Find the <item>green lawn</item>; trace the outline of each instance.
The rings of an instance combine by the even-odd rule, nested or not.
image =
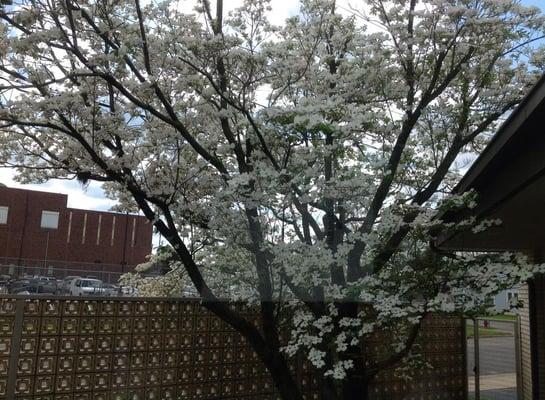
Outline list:
[[[496,315],[485,317],[481,317],[481,319],[493,320],[500,321],[513,321],[513,322],[517,320],[517,316],[515,315],[504,314],[502,315]]]
[[[481,337],[492,336],[508,336],[511,334],[510,333],[494,328],[489,328],[479,327],[479,336]],[[473,325],[467,325],[466,328],[466,336],[469,337],[473,337],[474,335],[474,329]]]

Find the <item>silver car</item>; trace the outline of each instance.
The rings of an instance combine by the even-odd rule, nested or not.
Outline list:
[[[59,286],[59,290],[60,294],[70,294],[70,286],[71,282],[75,279],[79,279],[82,277],[80,276],[66,276],[61,282]]]
[[[97,279],[83,278],[72,279],[70,286],[70,295],[75,296],[101,296],[103,292],[103,282]]]

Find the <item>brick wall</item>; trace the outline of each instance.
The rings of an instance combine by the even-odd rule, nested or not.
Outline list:
[[[142,216],[67,208],[67,195],[0,187],[0,206],[9,207],[7,224],[0,224],[0,259],[19,260],[23,259],[36,260],[46,260],[43,265],[52,264],[56,261],[80,263],[97,263],[97,269],[101,269],[100,264],[105,265],[114,272],[121,272],[123,263],[129,268],[141,263],[151,251],[152,225]],[[43,229],[40,225],[43,210],[60,212],[58,229]]]
[[[519,310],[520,324],[520,347],[521,369],[522,400],[533,400],[532,375],[532,356],[530,320],[529,299],[529,291],[528,284],[524,284],[519,288],[518,297],[524,306]]]

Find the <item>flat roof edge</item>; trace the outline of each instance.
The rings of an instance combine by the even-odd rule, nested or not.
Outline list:
[[[62,196],[68,198],[68,194],[56,192],[40,190],[28,188],[15,187],[11,187],[6,185],[4,186],[0,186],[0,190],[16,191],[29,192],[35,193],[44,194],[55,196]]]
[[[125,217],[123,216],[136,217],[143,218],[147,220],[146,216],[131,212],[110,211],[108,210],[95,210],[85,209],[70,207],[66,207],[66,210],[71,211],[94,213],[105,214],[118,216]]]

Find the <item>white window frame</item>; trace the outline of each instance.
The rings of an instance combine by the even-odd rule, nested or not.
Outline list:
[[[518,301],[518,291],[507,291],[507,301],[509,302],[512,300],[510,299],[516,298]]]
[[[41,225],[41,228],[50,229],[58,229],[59,217],[60,213],[56,211],[52,211],[44,210],[42,212],[40,227]]]
[[[9,211],[9,207],[5,206],[0,206],[0,225],[3,224],[7,224]]]

